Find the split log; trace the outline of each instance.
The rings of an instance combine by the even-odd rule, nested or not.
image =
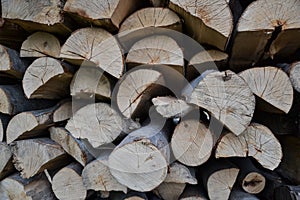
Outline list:
[[[58,58],[60,53],[61,46],[59,40],[53,35],[46,32],[36,32],[28,37],[22,44],[20,54],[21,57],[42,57],[46,56]]]
[[[90,62],[92,62],[105,71],[113,76],[117,78],[121,77],[124,71],[122,51],[115,37],[108,32],[103,29],[99,28],[82,28],[84,29],[79,29],[72,33],[72,35],[70,36],[62,47],[60,54],[60,57],[69,61],[75,64],[81,64],[86,65]]]
[[[60,145],[51,140],[47,138],[41,138],[37,139],[22,140],[18,141],[11,144],[11,150],[13,154],[13,160],[15,168],[20,171],[22,178],[30,178],[46,169],[50,170],[52,169],[56,169],[62,166],[68,162],[67,155]]]
[[[127,187],[119,183],[112,175],[109,169],[108,164],[108,159],[111,152],[103,152],[101,156],[97,157],[97,160],[95,160],[91,162],[86,166],[84,168],[82,172],[83,183],[85,187],[89,190],[99,191],[103,192],[118,191],[122,191],[127,194]]]
[[[51,186],[46,177],[42,174],[29,179],[25,179],[19,176],[21,175],[18,174],[14,174],[0,182],[0,199],[11,199],[15,200],[19,199],[30,200],[28,199],[36,200],[40,199],[47,200],[51,200],[55,199],[55,197],[51,189]]]
[[[53,122],[55,123],[59,122],[63,122],[69,119],[73,116],[72,101],[67,101],[60,103],[60,104],[56,110],[54,111],[53,116]]]
[[[6,132],[7,126],[11,118],[10,117],[10,116],[2,114],[1,112],[0,114],[0,142],[2,142],[5,137],[6,139]]]
[[[228,60],[228,54],[225,53],[217,50],[209,50],[205,51],[202,51],[193,56],[189,62],[189,63],[186,69],[186,76],[188,80],[192,80],[196,78],[201,74],[207,70],[216,70],[218,69],[222,71],[222,70],[226,68],[227,58]]]
[[[257,68],[252,68],[244,71],[239,74],[247,83],[254,94],[265,102],[260,101],[261,105],[260,108],[270,112],[281,112],[288,113],[292,107],[293,99],[293,88],[291,83],[287,75],[281,69],[274,67],[255,67]]]
[[[292,84],[295,90],[300,93],[300,62],[297,62],[293,63],[289,69],[289,76]]]
[[[93,159],[93,157],[85,146],[83,142],[79,140],[74,138],[66,129],[59,127],[51,127],[49,130],[50,134],[50,138],[58,144],[71,156],[78,162],[83,166],[84,166]]]
[[[59,61],[55,59],[48,57],[43,57],[35,60],[27,69],[24,76],[22,83],[24,92],[27,98],[31,99],[35,98],[46,99],[60,99],[69,95],[69,86],[73,76],[75,70],[73,67]]]
[[[291,56],[300,47],[299,37],[300,19],[297,11],[300,9],[300,5],[297,0],[288,0],[283,5],[281,0],[273,0],[267,3],[263,0],[258,0],[248,6],[241,16],[237,26],[237,33],[233,43],[231,55],[230,66],[235,70],[239,71],[247,67],[256,65],[259,61],[276,56],[284,57]],[[266,16],[265,13],[269,13]]]
[[[184,190],[186,186],[186,184],[193,184],[193,185],[197,184],[197,180],[195,177],[195,173],[193,169],[189,169],[183,165],[175,162],[170,165],[168,174],[166,178],[163,183],[158,186],[155,190],[162,199],[171,200],[175,200],[179,199],[180,196]]]
[[[127,1],[117,0],[106,0],[100,2],[96,0],[89,1],[91,0],[70,0],[66,2],[64,7],[64,11],[70,13],[76,19],[79,24],[88,25],[93,24],[91,25],[99,26],[103,27],[111,32],[117,31],[119,28],[122,21],[129,15],[134,11],[140,7],[142,2],[138,0],[131,0]]]
[[[205,190],[203,186],[199,184],[197,185],[187,185],[183,193],[182,194],[179,199],[182,200],[208,200],[208,198]]]
[[[49,107],[54,105],[54,102],[47,100],[28,100],[25,96],[21,87],[17,85],[1,85],[0,88],[0,112],[6,114],[11,115],[15,115],[22,112],[27,111],[40,109],[49,108]]]
[[[89,99],[94,98],[98,100],[107,100],[111,99],[112,92],[113,90],[113,86],[112,81],[109,80],[108,76],[103,73],[99,68],[95,67],[91,67],[81,66],[74,76],[70,85],[71,95],[76,98],[85,99]]]
[[[2,142],[0,142],[0,180],[1,180],[7,176],[13,173],[15,169],[14,169],[12,161],[12,154],[10,148],[6,143]]]
[[[72,199],[84,200],[87,196],[87,189],[84,187],[82,178],[81,176],[82,166],[76,163],[72,163],[58,171],[53,177],[52,182],[52,189],[56,197],[61,200],[74,200]]]
[[[135,43],[131,48],[128,53],[126,60],[127,66],[128,64],[129,69],[135,66],[142,65],[167,65],[175,69],[182,74],[186,73],[185,72],[184,67],[184,57],[183,52],[175,40],[170,37],[161,35],[157,35],[153,36],[147,37]]]
[[[203,108],[208,110],[212,115],[214,117],[224,124],[230,131],[237,135],[241,134],[247,127],[250,123],[254,112],[255,106],[255,98],[252,92],[246,82],[240,77],[231,71],[227,70],[228,71],[220,72],[214,71],[208,74],[204,74],[199,77],[201,81],[195,87],[190,96],[187,97],[187,102],[190,103],[195,104]]]
[[[173,153],[176,159],[182,163],[188,166],[197,166],[202,164],[207,161],[211,154],[214,144],[214,138],[211,132],[208,127],[198,119],[189,119],[181,122],[177,125],[173,134],[171,141],[171,145]]]
[[[225,0],[220,1],[218,0],[211,1],[189,0],[179,1],[181,0],[170,0],[169,7],[177,13],[184,19],[186,28],[189,35],[191,36],[200,43],[215,46],[221,50],[225,50],[227,44],[233,28],[233,18],[229,6]]]
[[[300,199],[300,186],[283,186],[275,189],[274,200],[283,200],[281,199],[290,200],[296,200]]]
[[[282,157],[282,153],[281,146],[279,142],[268,128],[260,124],[252,123],[241,135],[237,136],[235,134],[231,133],[224,134],[219,141],[217,145],[215,156],[216,158],[239,157],[246,157],[250,156],[257,160],[263,167],[268,169],[273,170],[278,167],[281,161]]]
[[[230,195],[229,200],[258,200],[260,199],[255,196],[256,195],[250,194],[241,190],[235,189],[233,189]]]
[[[54,0],[49,2],[44,0],[42,1],[30,1],[8,0],[1,1],[2,11],[2,17],[7,20],[11,22],[15,23],[19,25],[28,32],[43,31],[57,34],[63,36],[65,36],[71,33],[71,29],[70,28],[72,24],[68,18],[62,14],[63,1],[59,0]]]
[[[103,103],[97,103],[95,104],[90,104],[84,107],[77,111],[71,119],[67,122],[66,128],[75,138],[82,139],[87,139],[93,147],[97,147],[104,144],[107,144],[113,141],[123,132],[127,133],[139,127],[138,124],[129,119],[125,119],[119,115],[116,111],[107,104]]]
[[[42,110],[37,110],[33,111],[23,112],[14,116],[10,121],[7,127],[6,141],[9,144],[14,141],[18,139],[24,139],[33,137],[37,136],[41,136],[45,134],[45,130],[50,126],[54,124],[53,119],[53,113],[57,108],[57,106],[55,106],[50,108]]]
[[[3,73],[4,73],[11,77],[18,78],[22,78],[24,73],[27,67],[20,58],[18,52],[14,50],[4,46],[0,45],[0,72]]]

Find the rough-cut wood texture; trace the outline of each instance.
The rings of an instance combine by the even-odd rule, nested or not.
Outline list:
[[[203,1],[197,0],[170,0],[169,7],[183,17],[188,34],[196,40],[201,43],[211,45],[216,47],[221,50],[225,50],[227,43],[232,31],[233,27],[233,18],[229,6],[225,0],[212,0],[214,1],[207,0]]]
[[[142,65],[167,65],[175,69],[181,73],[181,74],[185,74],[184,65],[184,57],[183,52],[175,40],[170,37],[162,35],[157,35],[153,36],[147,37],[137,42],[133,45],[129,51],[126,60],[127,65],[128,64],[129,68],[132,67]]]
[[[238,70],[244,69],[246,67],[256,65],[260,60],[276,56],[283,57],[291,56],[300,47],[300,43],[298,39],[300,36],[299,30],[300,26],[300,18],[298,12],[300,8],[300,3],[296,0],[287,0],[283,4],[281,0],[272,0],[267,2],[263,0],[259,0],[250,4],[244,12],[239,20],[237,27],[237,33],[233,43],[231,55],[230,65],[233,69]]]
[[[296,200],[300,199],[300,186],[283,186],[275,189],[274,200],[283,200],[281,199],[288,200]]]
[[[14,174],[0,182],[0,199],[3,200],[8,200],[6,199],[15,200],[42,200],[40,199],[47,200],[51,200],[55,199],[55,197],[51,189],[51,186],[46,177],[42,174],[29,179],[25,179],[23,178],[18,174]]]
[[[14,172],[14,168],[12,162],[12,154],[10,148],[6,143],[2,142],[0,142],[0,180],[1,180],[7,176],[13,173]]]
[[[49,170],[58,168],[68,162],[67,155],[60,145],[51,140],[47,138],[40,138],[36,139],[23,140],[17,141],[11,144],[11,150],[13,154],[13,160],[15,168],[20,171],[22,178],[29,178],[41,172],[45,169],[49,169]]]
[[[122,75],[124,70],[123,61],[123,57],[122,52],[118,43],[115,37],[105,30],[100,28],[82,28],[84,29],[79,29],[72,33],[72,35],[70,36],[62,47],[60,54],[60,58],[66,59],[76,64],[88,65],[89,64],[82,61],[88,61],[92,62],[102,69],[116,78],[120,78]],[[113,60],[110,58],[114,58]]]
[[[203,108],[208,110],[212,115],[226,126],[230,130],[237,135],[241,134],[247,127],[250,123],[254,112],[255,106],[255,98],[252,92],[246,82],[240,77],[228,69],[227,71],[221,72],[212,72],[207,74],[195,87],[190,97],[187,97],[187,102],[190,103],[195,104]]]
[[[83,166],[87,166],[85,165],[92,160],[93,160],[93,157],[88,150],[82,141],[75,138],[65,129],[60,127],[51,127],[49,130],[50,134],[50,138],[58,144],[71,156],[78,162]]]
[[[84,200],[87,196],[87,190],[83,184],[83,181],[81,175],[82,170],[82,166],[76,163],[72,163],[58,171],[53,177],[52,182],[52,189],[56,197],[61,200],[74,200],[72,199],[80,200]]]
[[[69,119],[73,116],[73,110],[72,101],[67,101],[69,100],[61,102],[57,109],[54,111],[53,116],[53,122],[57,123],[58,122],[63,122]]]
[[[20,54],[21,57],[42,57],[46,56],[55,57],[59,57],[61,47],[60,44],[59,40],[53,35],[46,32],[36,32],[28,37],[22,44]]]
[[[27,67],[20,58],[18,52],[14,50],[4,46],[0,45],[0,72],[3,73],[4,73],[11,77],[20,78],[18,79],[22,78],[23,74],[24,74]]]
[[[296,62],[292,64],[288,72],[289,74],[290,79],[293,86],[296,91],[300,93],[300,62]]]
[[[69,95],[69,86],[73,76],[75,70],[73,67],[59,61],[53,58],[47,57],[43,57],[35,60],[27,69],[24,76],[22,83],[24,92],[27,98],[32,99],[34,98],[39,99],[61,99]]]
[[[260,108],[270,112],[281,112],[288,113],[292,106],[293,102],[293,88],[288,76],[281,69],[274,67],[255,67],[257,68],[252,68],[244,71],[239,74],[247,83],[254,94],[261,99],[271,105],[269,106],[265,105],[262,101]]]
[[[260,124],[252,123],[241,135],[237,136],[232,133],[228,133],[222,136],[217,146],[215,154],[216,158],[225,157],[246,157],[251,156],[257,160],[263,167],[268,169],[273,170],[278,167],[281,161],[282,157],[282,153],[281,146],[279,142],[268,128]]]
[[[6,139],[6,132],[7,126],[11,118],[9,115],[7,115],[0,113],[0,142],[2,142],[5,137]]]

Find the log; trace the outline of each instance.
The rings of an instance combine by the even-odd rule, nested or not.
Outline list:
[[[283,186],[275,189],[274,200],[279,200],[283,199],[288,200],[298,200],[300,197],[300,186]]]
[[[255,196],[256,195],[250,194],[241,190],[235,189],[233,189],[230,195],[229,200],[258,200],[260,199]]]
[[[53,113],[57,108],[57,106],[55,106],[50,108],[41,110],[29,111],[20,113],[14,116],[10,121],[7,127],[6,141],[9,144],[18,139],[25,139],[37,136],[40,136],[45,135],[47,128],[54,124],[53,119]]]
[[[87,62],[92,62],[102,69],[116,78],[120,78],[122,75],[124,70],[123,61],[123,57],[121,49],[115,37],[114,37],[108,32],[103,29],[99,28],[82,28],[84,29],[79,29],[72,33],[72,34],[61,48],[60,57],[69,61],[75,64],[91,65]],[[114,58],[113,60],[110,58]]]
[[[292,84],[295,90],[300,93],[300,74],[299,76],[300,72],[300,62],[297,62],[293,63],[289,69],[289,72],[288,73]]]
[[[7,126],[10,120],[11,119],[9,115],[7,115],[0,113],[0,142],[2,142],[5,137],[6,139],[6,132]]]
[[[222,70],[226,68],[226,66],[228,58],[228,54],[225,53],[217,50],[208,50],[206,51],[202,51],[193,56],[190,60],[188,65],[186,69],[186,78],[191,81],[192,80],[196,78],[201,74],[207,70],[215,70],[217,69]]]
[[[255,107],[255,98],[252,92],[246,82],[240,77],[231,71],[227,70],[228,71],[220,72],[215,71],[199,77],[201,81],[195,87],[190,96],[187,96],[187,102],[190,103],[195,104],[209,111],[213,117],[214,117],[224,124],[227,128],[235,134],[240,135],[247,127],[250,123],[253,116],[254,111]]]
[[[75,72],[75,69],[71,66],[65,64],[55,59],[48,57],[43,57],[35,60],[27,69],[24,76],[22,83],[24,92],[27,98],[30,99],[36,98],[43,99],[60,99],[66,97],[70,93],[69,88],[70,83]]]
[[[282,153],[281,146],[279,142],[268,128],[262,125],[256,123],[252,123],[241,135],[237,136],[235,134],[231,133],[224,134],[219,141],[216,149],[215,156],[216,158],[239,157],[247,157],[251,156],[260,163],[263,167],[268,169],[273,170],[278,167],[281,161],[282,157]]]
[[[117,191],[121,191],[125,193],[127,193],[127,187],[119,183],[112,175],[109,169],[108,164],[108,159],[111,152],[103,151],[101,155],[95,160],[91,162],[87,165],[84,168],[82,172],[83,183],[85,187],[89,190],[99,191],[104,192]]]
[[[188,119],[180,122],[176,127],[173,134],[171,141],[171,145],[173,153],[176,159],[182,163],[188,166],[197,166],[202,164],[206,162],[210,156],[214,145],[214,138],[213,134],[206,125],[197,119]]]
[[[15,170],[12,163],[12,154],[10,148],[6,143],[2,142],[0,142],[0,181],[6,177],[14,172]]]
[[[73,137],[65,128],[57,127],[51,127],[49,128],[50,136],[51,140],[55,141],[58,144],[66,151],[66,153],[73,157],[75,160],[83,166],[86,166],[89,162],[93,160],[93,156],[90,153],[86,147],[83,142]]]
[[[0,72],[3,73],[4,73],[11,77],[20,79],[21,78],[23,77],[23,73],[24,74],[27,67],[24,62],[20,59],[19,54],[18,52],[14,50],[4,46],[0,45]]]
[[[287,75],[281,69],[273,67],[255,67],[257,68],[252,68],[244,71],[239,74],[247,83],[252,91],[259,99],[264,101],[264,103],[260,101],[261,105],[259,108],[271,112],[281,112],[288,113],[292,107],[293,99],[293,88],[291,83]],[[265,105],[265,101],[269,105],[269,106]]]
[[[218,0],[211,1],[189,0],[179,1],[181,0],[169,0],[169,8],[173,10],[181,16],[184,20],[187,33],[197,41],[202,44],[214,46],[221,50],[225,50],[233,28],[233,18],[229,6],[225,0],[220,1]]]
[[[67,122],[66,128],[75,138],[82,139],[87,139],[90,144],[94,147],[96,147],[113,142],[122,132],[127,133],[139,127],[138,124],[129,119],[125,119],[121,116],[112,108],[108,104],[102,103],[97,103],[93,104],[90,104],[84,107],[77,111],[71,119]]]
[[[53,35],[49,33],[45,32],[36,32],[28,37],[22,44],[20,52],[20,57],[36,57],[38,58],[46,56],[58,58],[60,53],[61,46],[59,40]]]
[[[66,36],[71,33],[72,24],[70,20],[62,14],[63,1],[59,0],[54,0],[50,2],[45,1],[45,0],[37,2],[33,1],[6,0],[1,1],[2,11],[2,17],[7,20],[11,22],[15,23],[19,25],[28,32],[43,31],[57,34],[61,36]]]
[[[167,65],[175,69],[182,74],[186,73],[185,72],[184,67],[184,57],[183,52],[175,40],[170,37],[161,35],[156,35],[147,37],[135,43],[131,48],[128,53],[126,60],[129,69],[135,66],[144,65]]]
[[[71,16],[78,20],[79,24],[88,25],[100,26],[111,32],[117,31],[120,27],[121,22],[130,14],[141,6],[142,2],[137,0],[131,0],[125,2],[121,0],[107,0],[100,2],[96,0],[88,1],[90,0],[70,0],[66,2],[63,10],[69,13],[74,15]]]
[[[66,101],[61,102],[57,109],[54,111],[53,116],[53,122],[55,123],[59,122],[63,122],[69,119],[73,116],[73,112],[72,101],[70,101],[66,100]]]
[[[18,173],[6,178],[6,179],[0,182],[0,199],[16,199],[14,200],[21,199],[29,199],[36,200],[40,199],[47,200],[51,200],[55,199],[55,197],[51,189],[51,186],[47,179],[45,175],[41,174],[32,178],[28,179],[25,179],[21,177],[19,173]]]
[[[44,171],[46,169],[50,170],[52,169],[56,169],[62,166],[68,162],[67,155],[60,145],[51,140],[47,138],[40,138],[36,139],[33,139],[16,141],[11,144],[11,150],[13,154],[13,162],[16,169],[21,172],[21,177],[25,178],[29,178],[39,173]]]
[[[296,0],[292,0],[286,1],[283,5],[280,0],[273,0],[267,3],[263,0],[259,0],[250,4],[243,13],[238,23],[236,36],[234,39],[233,45],[231,53],[230,66],[233,70],[240,71],[250,66],[255,66],[260,61],[268,58],[281,57],[286,57],[294,54],[295,51],[300,47],[300,43],[297,39],[299,36],[300,20],[298,14],[297,15],[300,6]],[[268,16],[264,14],[268,12]]]
[[[182,200],[208,200],[208,198],[205,190],[202,184],[197,184],[199,185],[187,185],[185,188],[185,189],[179,199]]]
[[[87,189],[84,187],[83,182],[81,175],[82,170],[82,166],[76,163],[71,163],[71,164],[65,167],[60,170],[53,176],[52,183],[52,189],[56,197],[61,200],[74,200],[72,199],[84,200],[87,196]]]

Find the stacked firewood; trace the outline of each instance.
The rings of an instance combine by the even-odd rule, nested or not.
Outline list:
[[[300,0],[168,0],[20,0],[1,0],[0,41],[0,200],[17,200],[30,199],[34,200],[127,199],[161,199],[170,200],[183,199],[239,200],[254,199],[300,199],[300,126]]]

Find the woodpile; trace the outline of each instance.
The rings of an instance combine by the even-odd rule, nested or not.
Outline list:
[[[0,200],[56,200],[98,199],[155,200],[213,200],[300,199],[300,27],[299,0],[174,0],[85,0],[31,0],[27,1],[11,0],[1,0],[0,14]]]

